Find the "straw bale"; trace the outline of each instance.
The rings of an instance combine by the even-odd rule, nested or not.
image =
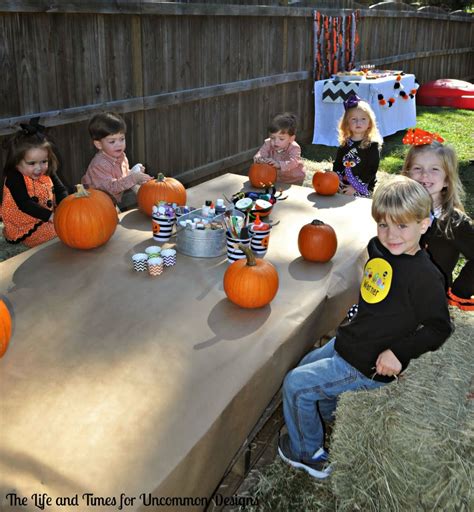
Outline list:
[[[473,403],[473,350],[474,314],[453,312],[456,328],[455,333],[438,351],[428,353],[411,362],[405,374],[398,382],[370,392],[349,392],[342,395],[338,403],[335,427],[331,444],[331,459],[335,467],[331,480],[338,504],[338,511],[388,511],[392,512],[421,511],[463,511],[474,510],[472,490],[474,450],[473,437],[474,418]]]
[[[397,382],[373,391],[348,392],[342,395],[338,403],[335,426],[331,437],[330,458],[335,470],[329,479],[319,482],[300,471],[290,468],[277,459],[274,463],[258,472],[258,481],[248,493],[259,500],[259,506],[245,508],[246,512],[278,511],[357,512],[403,512],[448,511],[465,512],[473,510],[474,412],[473,348],[474,314],[458,312],[452,308],[456,329],[452,336],[438,351],[428,353],[410,363],[404,377]]]

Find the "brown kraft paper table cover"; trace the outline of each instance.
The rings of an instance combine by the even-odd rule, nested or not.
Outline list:
[[[1,263],[0,292],[12,309],[14,327],[10,347],[0,363],[0,510],[39,510],[31,495],[46,493],[53,500],[44,510],[118,510],[121,493],[136,499],[122,510],[154,510],[145,504],[148,496],[210,498],[230,462],[280,386],[285,375],[318,338],[338,324],[357,297],[368,241],[375,233],[375,224],[370,215],[371,200],[343,196],[321,197],[308,188],[292,186],[285,191],[289,198],[276,204],[270,217],[281,222],[272,230],[266,259],[275,265],[280,279],[279,291],[269,306],[255,310],[244,310],[227,301],[222,285],[227,256],[205,259],[177,255],[177,266],[166,269],[159,278],[132,271],[131,255],[152,244],[151,220],[137,210],[123,213],[115,234],[106,245],[90,251],[74,250],[55,240]],[[332,260],[324,264],[305,262],[298,253],[297,238],[300,227],[316,218],[331,224],[337,233],[338,249]],[[228,174],[188,189],[188,204],[199,207],[205,200],[228,196],[250,185],[246,177]],[[168,510],[199,510],[205,507],[169,506]],[[28,499],[13,507],[11,493]],[[87,501],[86,493],[115,501]],[[61,504],[57,497],[69,497],[73,502]]]

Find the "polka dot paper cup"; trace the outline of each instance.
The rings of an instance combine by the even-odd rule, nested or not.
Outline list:
[[[174,249],[163,249],[161,253],[165,267],[170,267],[175,265],[176,263],[176,250]]]
[[[132,256],[132,260],[133,266],[135,271],[140,272],[146,271],[147,269],[147,265],[148,255],[145,253],[137,253]]]
[[[150,258],[148,261],[148,271],[151,276],[158,276],[162,274],[164,269],[164,267],[163,258],[159,257],[153,257],[155,258]]]

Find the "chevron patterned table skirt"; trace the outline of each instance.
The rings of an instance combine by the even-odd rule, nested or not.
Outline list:
[[[415,85],[415,75],[411,74],[402,75],[401,88],[397,89],[393,88],[396,82],[395,77],[386,77],[378,79],[348,82],[329,80],[316,81],[314,85],[315,116],[314,127],[313,144],[321,144],[329,146],[338,146],[338,134],[337,129],[338,123],[344,112],[343,101],[353,92],[370,104],[375,113],[379,131],[383,137],[387,136],[416,125],[416,103],[415,98],[404,99],[399,94],[400,90],[404,90],[408,94]],[[396,99],[392,106],[380,106],[378,99],[380,93],[386,101],[390,98]]]

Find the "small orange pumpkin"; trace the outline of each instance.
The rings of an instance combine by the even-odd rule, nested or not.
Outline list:
[[[63,243],[70,247],[80,249],[89,249],[98,247],[106,243],[114,233],[118,222],[118,215],[112,199],[104,192],[90,188],[86,190],[82,184],[76,185],[77,192],[70,195],[61,201],[54,214],[54,226],[57,234]]]
[[[279,285],[279,278],[276,268],[269,262],[263,259],[256,259],[251,249],[241,244],[238,247],[245,252],[246,259],[241,259],[234,262],[228,267],[224,275],[224,279],[223,284],[225,292],[230,301],[243,308],[259,308],[264,306],[271,302],[277,293]]]
[[[8,347],[11,336],[11,328],[12,324],[11,317],[10,313],[5,303],[0,299],[0,359],[4,355]]]
[[[319,194],[328,196],[336,194],[339,188],[339,178],[337,173],[332,171],[325,171],[323,172],[319,171],[314,173],[312,181],[313,186],[315,191]]]
[[[166,177],[161,173],[159,173],[157,178],[149,181],[140,186],[137,196],[138,207],[142,212],[151,217],[153,206],[162,201],[173,203],[182,206],[186,205],[186,201],[187,197],[186,190],[182,183],[174,178]]]
[[[329,225],[318,220],[314,220],[302,227],[298,236],[298,247],[301,254],[305,260],[316,262],[327,262],[333,257],[337,249],[337,238],[334,229]]]
[[[252,186],[256,188],[266,188],[272,186],[276,182],[277,178],[277,171],[275,167],[271,165],[264,163],[253,163],[249,170],[249,179]]]

